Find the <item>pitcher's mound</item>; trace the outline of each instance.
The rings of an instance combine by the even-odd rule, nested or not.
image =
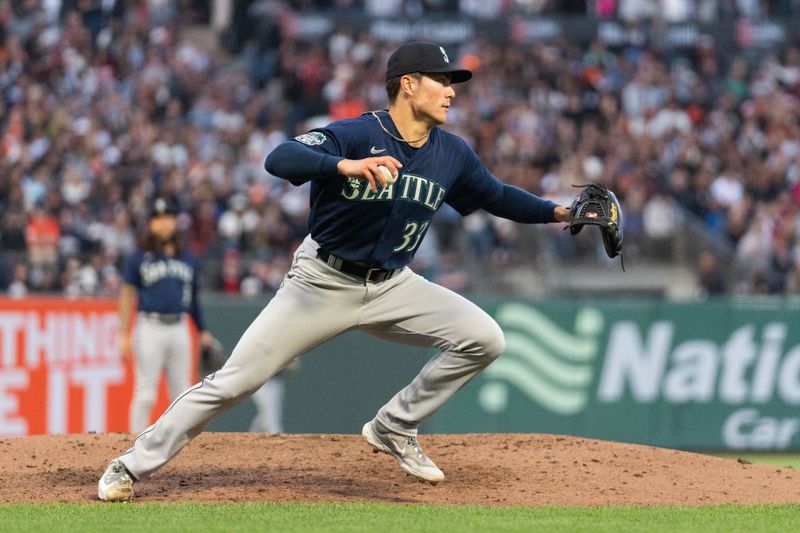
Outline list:
[[[147,480],[134,485],[137,501],[243,502],[247,501],[318,502],[370,502],[505,505],[699,505],[725,503],[775,503],[800,502],[800,473],[790,468],[778,468],[659,448],[552,435],[519,434],[422,435],[420,444],[446,474],[446,481],[433,486],[406,475],[389,455],[375,453],[356,435],[267,435],[236,433],[204,433],[167,466]],[[129,448],[133,437],[126,434],[74,434],[70,435],[0,439],[0,503],[96,501],[96,482],[109,460]]]

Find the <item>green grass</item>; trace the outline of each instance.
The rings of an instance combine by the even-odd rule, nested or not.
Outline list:
[[[799,531],[800,527],[800,505],[714,506],[693,508],[663,507],[586,508],[582,507],[496,508],[483,507],[401,506],[382,504],[290,504],[265,503],[241,504],[86,504],[10,505],[0,506],[0,529],[4,532],[109,532],[113,531],[159,533],[163,532],[264,531],[297,532],[425,532],[448,533],[532,531],[541,532],[653,532],[674,533],[678,532],[727,533],[740,531],[750,533]]]
[[[800,471],[800,455],[794,454],[764,453],[742,453],[738,454],[732,453],[719,454],[720,457],[735,459],[742,458],[754,463],[759,463],[771,465],[779,467],[790,467]]]

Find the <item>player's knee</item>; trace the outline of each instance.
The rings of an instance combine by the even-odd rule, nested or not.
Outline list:
[[[501,355],[505,349],[505,339],[503,331],[497,323],[493,320],[489,320],[481,329],[477,339],[480,346],[482,354],[491,362]]]

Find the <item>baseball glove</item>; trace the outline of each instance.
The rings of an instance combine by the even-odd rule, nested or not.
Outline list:
[[[199,366],[201,375],[207,375],[214,372],[223,366],[226,361],[226,357],[223,345],[215,338],[210,345],[201,347]]]
[[[622,211],[615,194],[604,185],[600,184],[589,184],[580,186],[583,190],[574,200],[570,209],[573,218],[568,227],[572,235],[578,234],[584,225],[595,225],[599,227],[606,253],[611,259],[622,254],[623,231],[622,226]],[[622,266],[624,271],[624,262]]]

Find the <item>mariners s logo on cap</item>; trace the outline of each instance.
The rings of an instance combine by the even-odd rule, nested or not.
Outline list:
[[[387,64],[386,81],[407,74],[418,72],[425,74],[440,73],[446,73],[450,74],[451,83],[460,83],[469,80],[472,76],[472,71],[451,65],[449,57],[443,46],[431,42],[415,41],[403,45],[390,55]]]
[[[156,217],[164,215],[177,215],[178,211],[177,206],[167,198],[159,197],[154,200],[149,213],[150,217]]]

